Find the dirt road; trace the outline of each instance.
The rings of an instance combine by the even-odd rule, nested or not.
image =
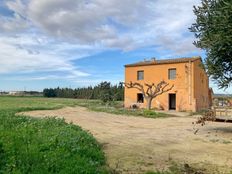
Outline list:
[[[139,117],[115,115],[111,114],[89,111],[85,108],[79,107],[68,107],[59,110],[39,111],[26,112],[24,115],[39,117],[51,116],[64,117],[67,122],[72,122],[91,132],[98,141],[103,144],[103,149],[106,154],[108,164],[112,168],[116,168],[125,173],[143,173],[149,170],[165,170],[173,161],[177,163],[187,163],[193,166],[201,168],[207,168],[207,173],[229,173],[232,168],[232,123],[209,123],[205,126],[200,128],[199,132],[195,136],[192,123],[197,118],[187,117],[177,117],[153,119]]]

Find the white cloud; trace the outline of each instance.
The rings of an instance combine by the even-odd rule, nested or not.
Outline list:
[[[26,7],[22,2],[21,0],[17,0],[13,1],[6,1],[6,6],[11,10],[19,15],[23,17],[26,17]]]
[[[79,71],[70,61],[70,60],[63,57],[59,55],[59,50],[57,53],[54,49],[52,54],[49,50],[49,44],[44,45],[41,47],[48,47],[45,49],[41,48],[40,52],[32,49],[42,46],[36,40],[27,36],[19,37],[8,37],[0,36],[0,59],[1,65],[0,74],[13,73],[22,73],[45,72],[62,72],[66,73],[74,78],[86,76],[90,74],[83,72]]]
[[[0,23],[1,23],[0,27],[0,31],[6,32],[4,31],[10,32],[14,32],[12,33],[19,32],[28,28],[29,26],[21,16],[16,13],[13,18],[11,17],[6,17],[0,16]]]
[[[193,21],[194,17],[192,10],[192,6],[201,0],[178,0],[173,1],[163,0],[125,0],[121,1],[117,0],[41,0],[30,0],[22,2],[21,0],[15,0],[7,3],[9,9],[13,11],[20,17],[25,19],[25,23],[21,22],[24,25],[31,25],[52,37],[59,38],[67,42],[92,45],[102,45],[102,47],[117,48],[124,50],[128,50],[153,45],[157,45],[175,52],[179,52],[181,50],[180,54],[196,49],[192,45],[193,37],[186,34],[188,32],[188,28]],[[179,43],[184,42],[184,44]]]
[[[166,50],[172,55],[180,56],[197,50],[192,44],[193,38],[189,33],[188,28],[194,20],[194,16],[192,10],[193,5],[200,2],[200,0],[175,0],[173,1],[165,0],[68,0],[4,0],[6,7],[13,13],[10,15],[0,15],[0,20],[1,24],[0,29],[1,33],[0,38],[0,57],[1,65],[0,73],[15,73],[50,72],[48,76],[34,77],[34,80],[59,78],[55,72],[64,72],[64,78],[72,79],[90,75],[86,72],[81,72],[73,62],[73,61],[80,58],[95,54],[108,49],[119,49],[124,51],[128,51],[149,46],[156,46],[156,52]]]

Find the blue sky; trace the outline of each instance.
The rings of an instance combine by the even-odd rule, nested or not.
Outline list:
[[[0,75],[0,90],[42,90],[48,87],[70,87],[74,88],[83,86],[94,85],[102,81],[110,81],[114,84],[124,80],[124,65],[130,63],[153,57],[159,59],[198,56],[205,57],[204,52],[194,47],[192,43],[194,39],[194,35],[187,30],[193,22],[195,17],[192,12],[193,6],[199,4],[201,0],[176,0],[172,1],[166,0],[77,0],[0,0],[0,59],[1,64]],[[231,87],[225,91],[216,89],[218,87],[211,82],[211,85],[216,93],[232,93]]]

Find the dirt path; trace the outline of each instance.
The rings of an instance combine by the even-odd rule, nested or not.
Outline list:
[[[194,133],[192,122],[196,120],[196,119],[189,117],[178,117],[154,119],[130,116],[122,116],[104,113],[88,111],[86,108],[78,107],[68,107],[59,110],[39,111],[26,112],[25,115],[29,115],[35,117],[55,116],[64,117],[67,122],[72,122],[91,132],[96,137],[99,142],[103,144],[103,149],[106,154],[108,162],[111,168],[118,168],[124,173],[143,173],[149,170],[165,170],[173,160],[178,163],[187,163],[192,166],[201,167],[207,166],[208,170],[207,173],[228,173],[232,167],[232,123],[209,123],[200,129],[196,136]]]

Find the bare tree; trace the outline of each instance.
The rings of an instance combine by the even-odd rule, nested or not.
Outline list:
[[[144,85],[141,84],[137,82],[124,83],[126,88],[133,88],[137,89],[142,93],[144,97],[147,102],[147,109],[151,110],[151,104],[153,99],[162,94],[171,90],[174,86],[174,85],[168,88],[169,84],[163,80],[156,85],[154,83],[150,84],[145,83]],[[143,88],[146,87],[146,89]]]

